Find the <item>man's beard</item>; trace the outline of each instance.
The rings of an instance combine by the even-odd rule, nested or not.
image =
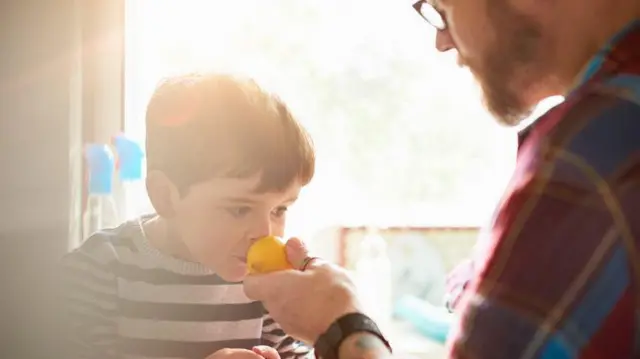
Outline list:
[[[489,17],[496,32],[496,38],[488,48],[482,61],[474,66],[470,64],[470,68],[480,83],[482,89],[485,106],[497,119],[500,123],[510,126],[515,126],[530,115],[535,104],[527,103],[526,94],[534,81],[542,75],[541,70],[544,65],[541,61],[541,26],[531,18],[515,11],[503,0],[491,1],[488,9]]]

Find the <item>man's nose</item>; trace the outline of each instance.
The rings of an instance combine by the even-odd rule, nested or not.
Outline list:
[[[446,52],[451,50],[455,48],[455,45],[450,33],[447,29],[443,30],[438,30],[436,34],[435,45],[436,49],[440,52]]]

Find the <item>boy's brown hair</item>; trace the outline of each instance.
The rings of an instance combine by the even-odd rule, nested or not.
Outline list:
[[[146,120],[147,171],[162,171],[184,194],[191,185],[216,177],[246,177],[259,173],[263,174],[258,191],[282,191],[297,179],[305,186],[313,178],[315,167],[315,155],[311,139],[306,131],[297,121],[283,102],[276,96],[265,91],[251,79],[224,74],[192,74],[165,79],[156,89],[147,107]]]

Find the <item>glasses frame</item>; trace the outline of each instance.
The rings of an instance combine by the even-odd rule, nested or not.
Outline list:
[[[427,0],[420,0],[411,5],[414,9],[423,19],[437,30],[439,31],[443,31],[447,29],[446,19],[442,13],[438,10]],[[426,16],[424,14],[422,10],[423,6],[428,6],[433,12],[433,13],[438,15],[440,19],[439,23],[438,23]]]

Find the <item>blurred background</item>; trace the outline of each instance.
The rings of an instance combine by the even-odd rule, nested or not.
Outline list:
[[[456,65],[455,54],[439,54],[433,46],[435,31],[406,3],[395,0],[318,0],[306,1],[282,0],[233,2],[217,0],[129,0],[125,2],[124,39],[124,133],[140,144],[144,144],[144,118],[146,105],[156,85],[165,76],[195,71],[227,71],[252,76],[268,89],[280,95],[310,132],[318,152],[317,175],[289,214],[288,233],[306,238],[317,252],[346,266],[355,265],[358,239],[366,228],[376,228],[387,241],[397,286],[413,291],[435,304],[442,302],[445,273],[471,250],[478,228],[488,221],[514,166],[517,142],[516,131],[499,126],[482,107],[481,98],[470,74]],[[130,218],[152,210],[141,180],[127,188],[118,202],[125,217]]]
[[[113,136],[121,134],[143,149],[145,106],[155,86],[165,76],[197,71],[227,71],[252,76],[266,88],[280,95],[314,138],[318,159],[316,177],[290,212],[287,233],[305,238],[316,253],[359,273],[367,262],[387,269],[374,275],[386,277],[390,287],[371,289],[392,297],[383,314],[388,316],[399,299],[408,295],[436,306],[442,305],[445,274],[458,262],[470,254],[480,227],[487,223],[514,166],[517,147],[517,130],[500,127],[482,107],[480,95],[468,71],[457,67],[454,54],[439,54],[433,47],[435,31],[417,15],[409,2],[394,0],[244,0],[52,0],[48,2],[27,0],[3,2],[0,17],[2,54],[0,101],[3,176],[1,189],[3,211],[0,220],[4,273],[18,273],[41,283],[43,268],[61,253],[80,244],[87,229],[83,219],[91,209],[85,178],[88,172],[83,150],[86,144],[113,144]],[[106,211],[102,207],[100,226],[109,226],[151,211],[142,176],[124,181],[115,176]],[[441,345],[427,346],[418,335],[399,330],[409,352],[431,358],[441,355]],[[40,303],[29,285],[12,291],[11,301]],[[549,99],[529,121],[560,100]],[[12,327],[11,334],[19,338],[21,332]]]
[[[280,95],[310,132],[318,152],[317,175],[289,214],[287,233],[307,239],[315,253],[335,261],[354,271],[367,295],[379,298],[370,305],[384,313],[391,311],[407,295],[437,306],[443,303],[446,272],[471,253],[479,228],[488,221],[514,166],[518,132],[499,126],[482,107],[481,98],[469,72],[456,66],[455,54],[438,54],[433,45],[435,32],[410,6],[396,0],[355,1],[323,0],[304,1],[284,0],[234,2],[210,0],[130,0],[125,2],[124,134],[143,144],[145,105],[158,82],[164,76],[194,71],[229,71],[254,77],[266,88]],[[126,189],[118,203],[128,218],[151,211],[142,180]],[[419,352],[428,347],[422,342],[411,349]],[[383,260],[389,262],[388,272],[382,272]],[[391,303],[383,304],[385,296],[391,296]]]

